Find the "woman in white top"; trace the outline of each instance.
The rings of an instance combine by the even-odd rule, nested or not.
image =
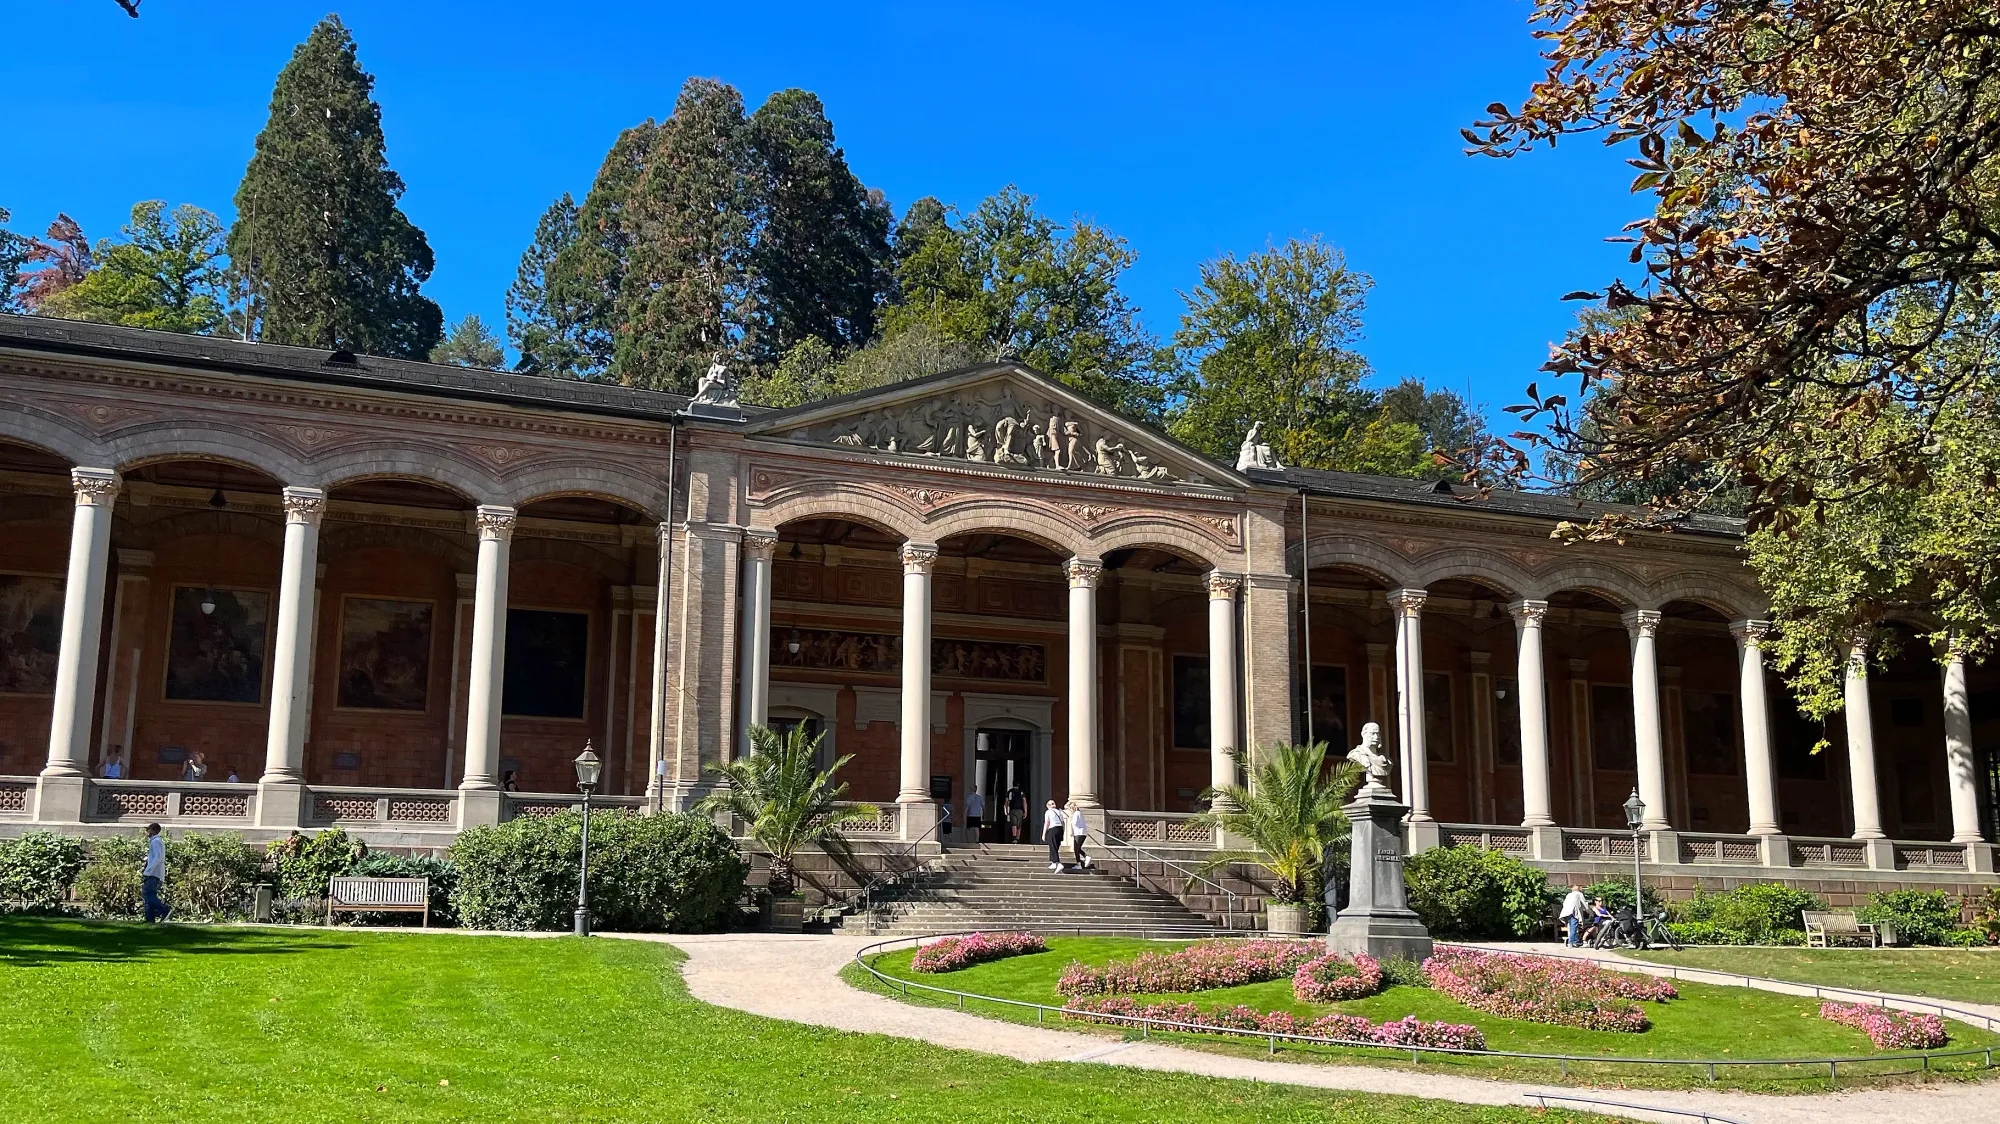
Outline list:
[[[1052,798],[1047,802],[1044,818],[1044,840],[1048,846],[1050,871],[1061,872],[1060,851],[1068,819]]]
[[[1072,844],[1077,864],[1080,868],[1089,868],[1092,864],[1085,851],[1088,834],[1087,820],[1081,808],[1073,803],[1069,806],[1068,828],[1072,838]]]

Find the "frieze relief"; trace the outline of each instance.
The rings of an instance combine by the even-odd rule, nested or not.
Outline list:
[[[1025,387],[1005,383],[971,388],[960,394],[897,403],[792,430],[782,436],[826,444],[1032,470],[1161,482],[1200,481],[1198,476],[1183,476],[1167,465],[1162,454],[1120,437],[1124,435]]]
[[[841,630],[795,629],[774,626],[770,635],[773,666],[895,675],[901,670],[902,638],[898,635]],[[931,671],[936,676],[1011,682],[1042,683],[1046,676],[1046,649],[1040,644],[934,638],[931,643]]]

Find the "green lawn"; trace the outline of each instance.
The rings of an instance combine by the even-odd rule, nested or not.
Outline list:
[[[1656,962],[1751,974],[1799,982],[2000,1005],[2000,951],[1930,948],[1900,949],[1805,949],[1801,948],[1709,947],[1676,952],[1664,951],[1634,954]]]
[[[1365,999],[1336,1004],[1305,1004],[1294,1000],[1289,979],[1185,995],[1137,996],[1140,1001],[1192,1001],[1207,1006],[1242,1005],[1312,1015],[1341,1011],[1383,1022],[1413,1014],[1422,1019],[1470,1023],[1483,1029],[1490,1050],[1606,1057],[1705,1058],[1796,1058],[1865,1055],[1875,1052],[1864,1032],[1818,1018],[1817,1001],[1736,987],[1681,983],[1679,1001],[1643,1004],[1654,1026],[1642,1034],[1584,1030],[1494,1017],[1471,1010],[1428,988],[1392,987]],[[874,965],[889,976],[984,995],[1060,1006],[1055,984],[1072,959],[1095,965],[1150,949],[1170,949],[1185,943],[1099,938],[1050,938],[1050,951],[987,963],[945,975],[910,972],[910,950],[885,954]],[[1706,1072],[1698,1068],[1570,1065],[1574,1081],[1652,1087],[1708,1085]],[[1818,1091],[1831,1087],[1823,1066],[1811,1073],[1800,1067],[1718,1068],[1718,1086],[1775,1091]],[[1546,1081],[1563,1079],[1559,1062],[1430,1055],[1418,1064],[1425,1068],[1447,1068],[1479,1075]],[[1286,1045],[1280,1055],[1316,1060],[1409,1065],[1407,1052],[1398,1064],[1389,1051]],[[1173,1035],[1173,1040],[1263,1054],[1267,1044],[1218,1036]],[[1952,1022],[1952,1046],[2000,1045],[2000,1036]],[[1019,1021],[1036,1021],[1036,1012],[973,1002],[967,1010]],[[1906,1074],[1908,1064],[1855,1066],[1855,1077],[1869,1080]],[[856,966],[846,977],[858,985],[880,987]],[[1099,1026],[1100,1033],[1130,1035],[1137,1032]],[[912,1002],[942,1002],[913,992]]]
[[[1052,1121],[1486,1121],[1528,1124],[1530,1112],[1308,1090],[1080,1065],[1030,1065],[885,1037],[847,1034],[764,1019],[696,1002],[685,991],[670,946],[609,939],[575,940],[92,923],[0,916],[0,1122],[333,1121]]]

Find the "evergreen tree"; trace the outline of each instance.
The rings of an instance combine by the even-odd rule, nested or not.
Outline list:
[[[760,353],[750,275],[753,187],[746,173],[746,126],[741,95],[729,85],[706,79],[690,79],[682,88],[673,117],[659,128],[657,141],[634,185],[622,221],[632,235],[625,274],[617,290],[613,373],[624,384],[684,392],[692,389],[713,355],[721,352]]]
[[[751,259],[761,317],[756,360],[770,362],[807,337],[817,337],[841,352],[860,346],[874,336],[878,308],[888,289],[889,211],[850,171],[817,95],[793,88],[773,95],[749,120],[747,136],[759,222]]]
[[[638,226],[631,212],[633,191],[646,168],[659,137],[660,127],[650,119],[623,131],[614,142],[576,215],[576,238],[557,249],[544,275],[545,300],[550,310],[563,309],[560,320],[551,310],[551,322],[574,324],[569,336],[575,355],[559,352],[543,361],[541,351],[536,352],[541,372],[593,379],[610,378],[619,330],[619,300]]]
[[[454,324],[441,341],[433,348],[428,357],[431,362],[487,370],[499,370],[505,366],[505,356],[497,335],[490,330],[476,314],[470,314]]]
[[[603,364],[591,349],[591,331],[603,328],[592,319],[601,319],[601,302],[588,290],[566,282],[559,263],[576,256],[579,239],[578,208],[567,191],[547,208],[537,225],[534,240],[522,256],[514,282],[506,296],[506,333],[520,356],[515,369],[528,373],[585,378],[602,369]]]
[[[314,30],[277,77],[268,120],[235,198],[237,218],[228,235],[228,252],[254,303],[264,339],[279,343],[417,358],[427,355],[439,338],[442,316],[438,306],[418,292],[435,264],[426,238],[396,206],[405,184],[387,164],[379,107],[372,98],[373,78],[359,67],[354,40],[336,16],[327,16]]]
[[[1477,460],[1485,445],[1492,440],[1485,424],[1460,395],[1448,389],[1430,390],[1421,379],[1408,377],[1381,394],[1381,423],[1411,427],[1420,435],[1421,458],[1406,471],[1392,473],[1431,479],[1461,479],[1464,474],[1463,464]],[[1438,454],[1448,459],[1440,462]]]
[[[6,228],[11,219],[11,213],[5,208],[0,206],[0,313],[20,313],[24,310],[20,302],[20,294],[25,283],[22,271],[32,247],[32,240]]]
[[[41,302],[40,311],[45,315],[191,334],[211,334],[228,325],[229,301],[226,290],[222,224],[213,213],[185,203],[168,212],[163,201],[136,203],[124,231],[127,242],[100,241],[91,256],[95,266],[84,277]]]

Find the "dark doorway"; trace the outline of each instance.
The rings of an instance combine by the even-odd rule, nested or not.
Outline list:
[[[1026,730],[990,728],[976,730],[973,783],[984,798],[985,808],[979,842],[1032,842],[1034,834],[1029,820],[1034,810],[1033,733]]]

